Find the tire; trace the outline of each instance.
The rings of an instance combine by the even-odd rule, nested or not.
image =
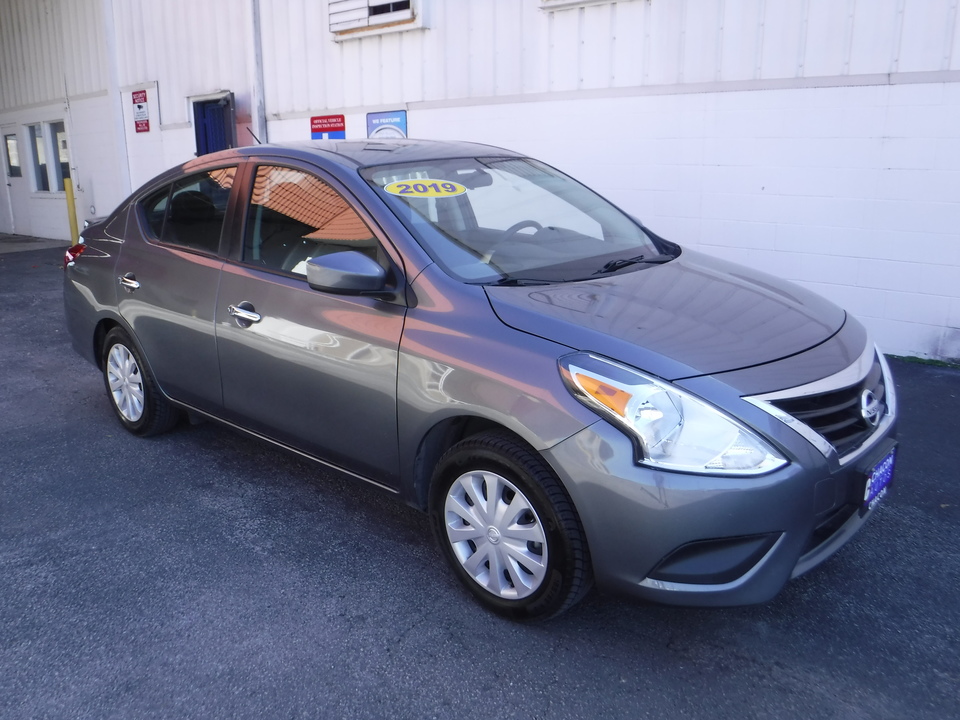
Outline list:
[[[101,365],[106,389],[112,407],[120,422],[129,432],[142,437],[156,435],[170,430],[179,420],[179,411],[163,396],[136,346],[122,328],[114,328],[106,335],[101,360]]]
[[[541,620],[556,616],[576,604],[593,585],[589,554],[580,521],[569,497],[548,465],[533,449],[507,433],[489,432],[470,437],[452,447],[439,461],[431,485],[430,514],[435,536],[447,561],[468,590],[486,607],[512,620]]]

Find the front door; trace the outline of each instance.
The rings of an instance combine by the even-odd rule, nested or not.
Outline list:
[[[399,345],[406,307],[370,297],[334,295],[311,289],[306,281],[306,260],[317,255],[350,249],[362,251],[388,267],[390,262],[365,222],[340,193],[313,173],[297,169],[263,165],[258,168],[246,220],[240,262],[226,264],[222,271],[216,315],[216,330],[225,408],[229,418],[251,429],[391,488],[398,484],[396,387]]]

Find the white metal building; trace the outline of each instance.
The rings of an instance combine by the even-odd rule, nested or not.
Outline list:
[[[213,144],[310,139],[312,130],[333,128],[342,114],[346,138],[367,138],[373,112],[405,120],[409,136],[483,141],[530,153],[577,176],[672,240],[798,281],[841,303],[866,323],[887,352],[943,359],[960,359],[960,21],[955,0],[206,0],[0,0],[0,123],[5,181],[0,188],[0,232],[69,238],[66,179],[71,179],[78,219],[105,214],[143,181]]]

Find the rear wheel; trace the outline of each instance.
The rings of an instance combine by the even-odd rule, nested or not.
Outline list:
[[[592,585],[589,557],[580,522],[568,496],[549,467],[533,449],[506,433],[490,432],[469,438],[451,448],[438,463],[431,492],[431,516],[436,536],[443,553],[464,585],[486,606],[504,616],[520,620],[546,619],[564,611],[581,599]]]
[[[155,435],[171,429],[177,422],[179,413],[161,393],[134,344],[122,329],[116,327],[106,335],[101,361],[105,385],[112,407],[121,423],[131,433],[141,436]]]

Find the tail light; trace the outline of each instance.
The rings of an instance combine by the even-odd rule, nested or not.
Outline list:
[[[82,237],[78,244],[73,245],[65,251],[63,265],[64,271],[68,266],[72,266],[78,257],[86,250],[87,246],[83,242]]]

